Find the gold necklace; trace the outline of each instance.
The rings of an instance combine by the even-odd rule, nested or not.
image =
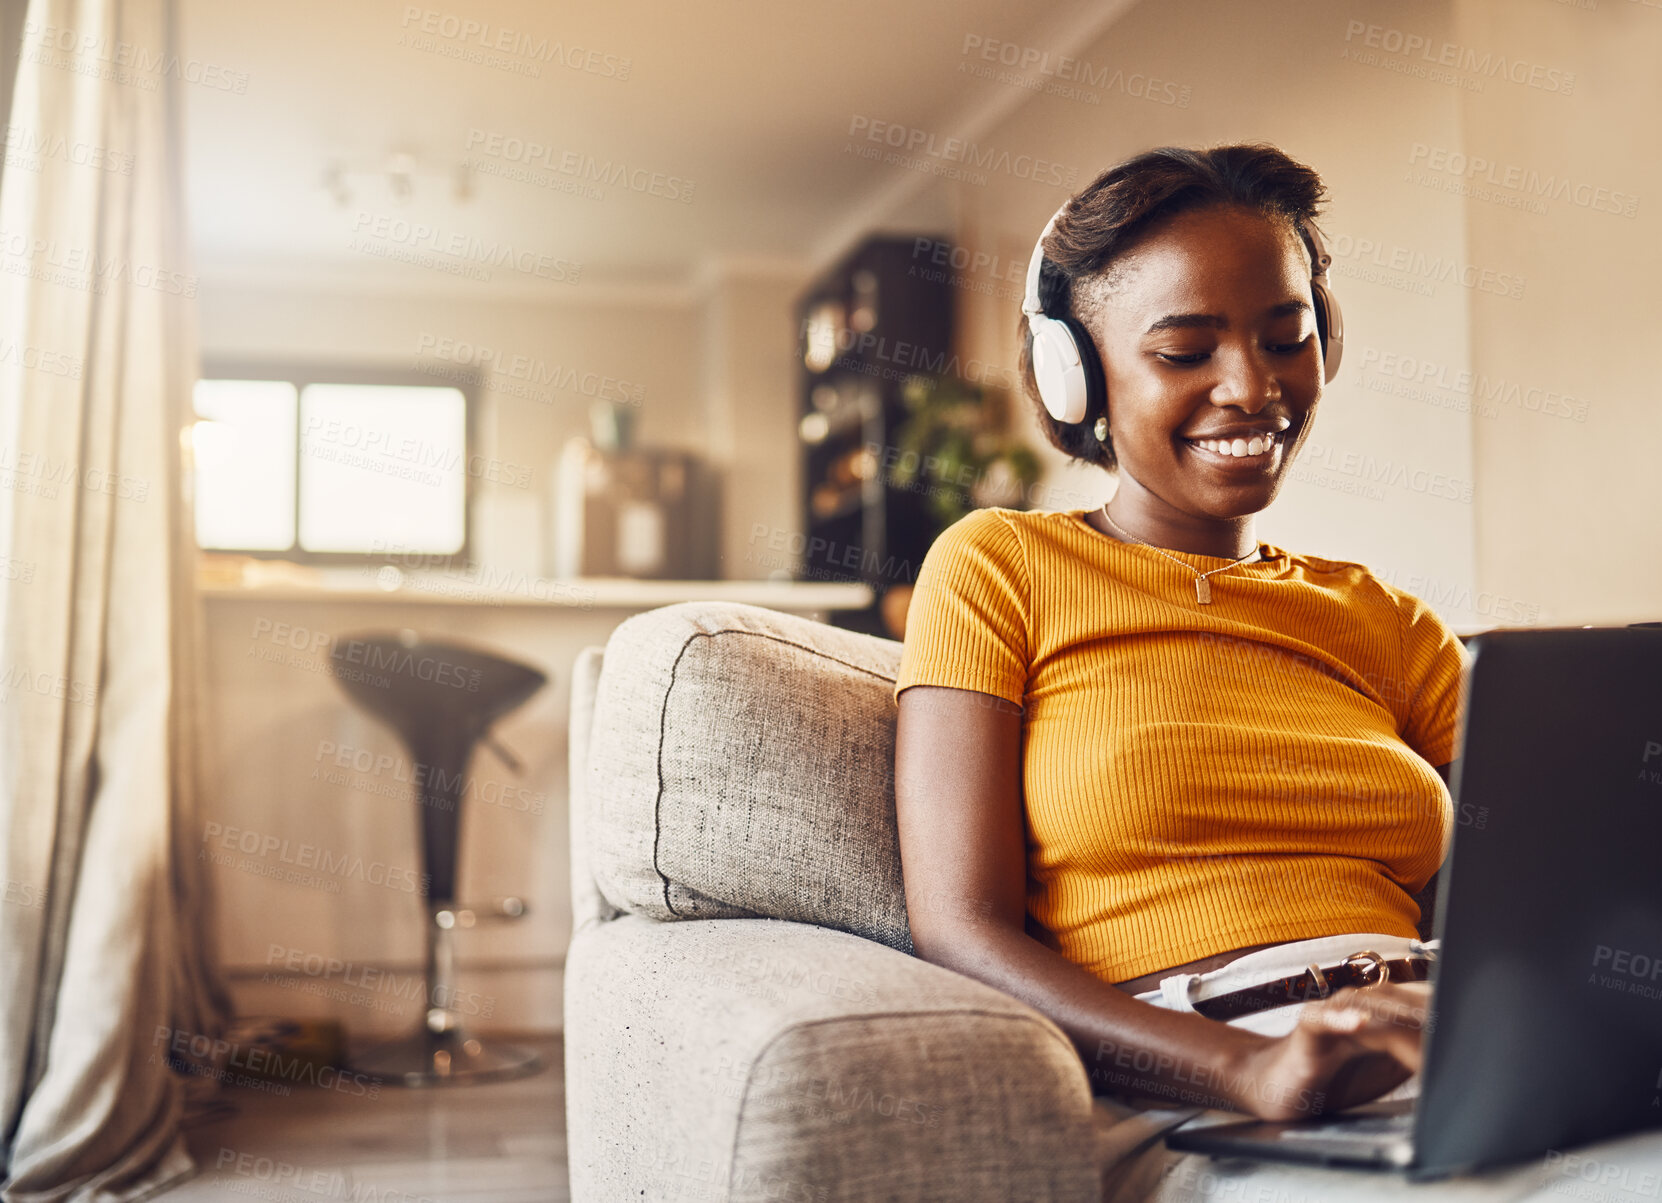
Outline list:
[[[1130,541],[1145,546],[1195,574],[1195,588],[1198,604],[1211,604],[1211,593],[1208,579],[1211,575],[1225,571],[1247,561],[1260,552],[1256,546],[1252,552],[1226,565],[1202,573],[1184,561],[1123,530],[1109,517],[1106,500],[1100,508],[1104,518],[1111,528]]]

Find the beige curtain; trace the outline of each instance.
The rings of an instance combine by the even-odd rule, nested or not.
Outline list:
[[[191,531],[181,497],[194,360],[193,293],[180,215],[178,90],[183,84],[170,0],[29,0],[18,59],[0,188],[0,722],[0,1134],[5,1201],[136,1198],[191,1171],[179,1132],[182,1090],[166,1063],[168,1031],[216,1034],[225,1012],[205,959],[206,906],[187,832],[198,824],[196,631]]]

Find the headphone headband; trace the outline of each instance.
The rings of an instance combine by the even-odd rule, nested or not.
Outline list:
[[[1344,339],[1343,316],[1338,302],[1329,285],[1327,272],[1333,260],[1319,229],[1311,220],[1304,223],[1303,232],[1312,255],[1312,273],[1311,286],[1323,351],[1324,367],[1324,383],[1331,383],[1337,374],[1342,358]]]
[[[1058,220],[1067,209],[1071,201],[1064,203],[1049,219],[1039,237],[1029,263],[1026,280],[1022,311],[1030,319],[1036,316],[1044,316],[1039,296],[1039,289],[1043,259],[1043,246]]]
[[[1325,279],[1328,267],[1332,264],[1332,256],[1327,250],[1319,229],[1313,222],[1305,222],[1303,229],[1306,242],[1312,254],[1312,277]]]

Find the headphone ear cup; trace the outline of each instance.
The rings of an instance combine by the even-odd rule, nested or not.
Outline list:
[[[1033,342],[1031,360],[1041,399],[1050,415],[1059,422],[1078,424],[1105,405],[1105,381],[1099,357],[1089,333],[1073,318],[1052,319],[1041,315],[1030,319]]]
[[[1083,422],[1087,410],[1090,384],[1079,339],[1071,322],[1035,314],[1028,320],[1032,338],[1031,362],[1040,397],[1046,409],[1055,420],[1065,423]]]
[[[1314,279],[1311,284],[1319,337],[1323,348],[1324,366],[1324,382],[1331,383],[1337,375],[1342,359],[1344,336],[1342,314],[1336,297],[1322,279]]]
[[[1081,416],[1081,422],[1088,415],[1106,412],[1106,379],[1099,354],[1090,335],[1077,320],[1070,317],[1062,320],[1068,327],[1080,356],[1081,366],[1085,381],[1086,397],[1084,412]]]

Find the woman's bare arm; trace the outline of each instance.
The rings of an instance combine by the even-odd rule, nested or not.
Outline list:
[[[1026,854],[1021,785],[1022,712],[1006,701],[976,691],[914,685],[901,693],[896,748],[897,813],[911,933],[918,956],[999,988],[1050,1017],[1073,1040],[1097,1091],[1162,1098],[1176,1105],[1223,1107],[1271,1118],[1294,1118],[1373,1098],[1401,1082],[1419,1065],[1418,1025],[1402,1017],[1395,987],[1337,993],[1290,1037],[1269,1038],[1190,1013],[1168,1011],[1139,1001],[1037,941],[1026,932]],[[1392,1020],[1379,1018],[1380,1007],[1395,1008]]]

